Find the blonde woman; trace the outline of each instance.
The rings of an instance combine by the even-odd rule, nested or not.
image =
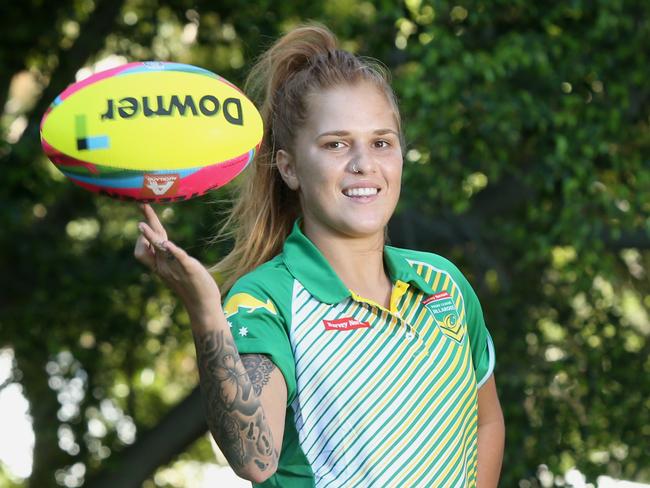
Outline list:
[[[496,487],[503,453],[504,425],[493,376],[494,352],[477,297],[457,267],[439,255],[390,247],[385,244],[385,229],[399,198],[402,167],[402,130],[398,108],[386,74],[377,64],[337,48],[336,38],[324,26],[307,25],[289,32],[271,47],[252,70],[248,85],[258,97],[265,124],[263,143],[227,225],[234,229],[235,248],[216,268],[228,278],[220,290],[206,268],[171,241],[152,208],[146,204],[134,255],[158,274],[178,295],[191,317],[202,390],[209,429],[236,473],[262,487]]]

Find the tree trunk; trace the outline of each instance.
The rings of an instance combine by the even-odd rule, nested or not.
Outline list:
[[[92,488],[140,488],[143,482],[152,476],[157,468],[167,464],[176,456],[184,451],[203,434],[208,430],[204,415],[199,388],[197,387],[188,396],[177,405],[152,429],[138,436],[138,440],[132,445],[122,451],[111,456],[107,463],[107,467],[90,478],[83,486]]]
[[[43,344],[35,340],[26,345],[29,351],[20,351],[20,345],[16,345],[15,354],[18,368],[22,373],[21,383],[23,387],[26,398],[31,399],[30,403],[29,412],[32,419],[32,426],[35,433],[35,443],[33,451],[33,461],[32,472],[27,485],[36,488],[56,486],[54,475],[56,469],[64,466],[70,462],[70,456],[58,447],[58,429],[60,422],[56,416],[60,405],[57,399],[57,393],[48,386],[48,376],[45,370],[45,364],[47,360],[47,351]],[[37,349],[37,342],[42,346]]]

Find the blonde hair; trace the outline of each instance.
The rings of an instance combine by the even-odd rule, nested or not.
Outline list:
[[[283,149],[291,154],[296,131],[308,117],[308,94],[342,84],[352,84],[362,81],[371,82],[384,92],[393,108],[400,135],[401,125],[397,103],[389,81],[388,69],[376,61],[358,56],[338,48],[338,41],[332,32],[320,24],[311,23],[294,29],[279,39],[258,59],[247,79],[245,90],[259,108],[264,122],[264,133],[260,148],[251,166],[245,171],[238,194],[218,237],[231,236],[234,240],[234,247],[228,255],[211,269],[225,279],[220,288],[225,295],[237,279],[273,257],[280,252],[296,218],[300,215],[299,195],[284,183],[276,165],[275,157],[278,150]]]

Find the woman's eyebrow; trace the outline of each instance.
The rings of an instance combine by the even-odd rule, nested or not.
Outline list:
[[[385,128],[387,129],[379,129],[374,131],[373,133],[377,135],[382,135],[390,133],[391,134],[398,135],[397,131],[396,131],[393,129]]]
[[[320,134],[316,137],[333,136],[340,136],[338,137],[346,136],[350,134],[350,132],[343,130],[338,130],[336,131],[327,131]]]
[[[318,138],[326,136],[335,136],[342,137],[350,135],[350,132],[345,130],[336,130],[334,131],[327,131],[322,133],[317,136]],[[373,130],[373,134],[378,135],[383,135],[389,133],[391,133],[397,136],[397,132],[393,129],[385,128]]]

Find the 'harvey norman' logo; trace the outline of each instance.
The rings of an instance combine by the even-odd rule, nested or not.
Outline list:
[[[370,328],[370,322],[362,322],[350,317],[338,319],[332,320],[322,320],[326,330],[339,330],[337,331],[351,330],[363,328]]]

